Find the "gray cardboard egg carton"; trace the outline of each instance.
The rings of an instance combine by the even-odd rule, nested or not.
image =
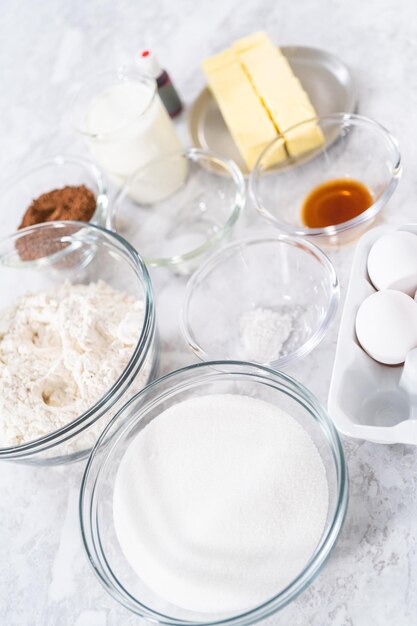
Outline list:
[[[364,235],[358,243],[352,265],[349,284],[342,316],[329,395],[328,406],[330,415],[339,431],[348,436],[380,443],[394,443],[417,444],[417,348],[409,352],[404,365],[392,366],[383,365],[375,361],[362,349],[357,340],[355,330],[355,320],[358,309],[363,300],[376,291],[369,279],[367,271],[367,258],[373,243],[384,234],[397,230],[405,230],[417,234],[417,224],[409,224],[400,226],[386,225],[375,228]]]

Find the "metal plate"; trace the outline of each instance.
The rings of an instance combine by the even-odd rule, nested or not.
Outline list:
[[[352,77],[346,65],[330,53],[315,48],[298,46],[280,48],[288,60],[294,73],[300,80],[319,116],[340,112],[353,113],[357,107],[356,91]],[[239,166],[245,175],[249,173],[248,169],[239,152],[225,124],[215,101],[207,86],[200,93],[192,105],[189,116],[189,130],[193,146],[211,150],[225,157],[233,159]]]

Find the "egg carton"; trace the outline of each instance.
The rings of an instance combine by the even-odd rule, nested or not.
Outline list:
[[[384,234],[398,230],[408,231],[417,235],[417,223],[399,226],[387,225],[380,226],[366,233],[358,242],[352,265],[348,289],[341,321],[329,394],[328,407],[330,415],[335,425],[340,432],[350,437],[386,444],[400,443],[417,445],[417,348],[410,351],[403,365],[391,366],[380,364],[373,359],[361,348],[356,337],[355,322],[357,311],[363,300],[376,291],[370,281],[367,271],[367,259],[370,250],[375,241]]]

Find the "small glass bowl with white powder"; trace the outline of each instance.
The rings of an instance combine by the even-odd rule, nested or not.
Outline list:
[[[2,295],[0,309],[0,459],[46,464],[66,463],[87,455],[105,426],[124,401],[148,383],[155,373],[157,357],[154,304],[149,276],[145,266],[136,251],[120,237],[99,227],[79,222],[47,222],[21,230],[0,241],[0,287]]]
[[[339,298],[339,284],[334,266],[322,250],[304,239],[282,235],[268,235],[234,242],[212,255],[191,277],[187,285],[182,309],[181,322],[182,333],[191,350],[202,360],[227,359],[236,359],[270,365],[278,369],[293,363],[309,354],[324,337],[337,310]]]
[[[232,625],[248,625],[268,617],[292,601],[317,576],[340,533],[347,505],[347,471],[340,439],[325,410],[307,389],[288,376],[269,368],[242,362],[225,361],[193,365],[160,378],[130,400],[113,419],[89,456],[81,488],[80,509],[83,542],[94,571],[108,592],[120,603],[138,615],[153,622],[180,626],[218,623],[225,620]]]

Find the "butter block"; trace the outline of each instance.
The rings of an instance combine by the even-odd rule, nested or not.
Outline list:
[[[233,63],[237,63],[237,58],[235,52],[232,50],[228,49],[205,60],[202,62],[203,69],[206,74],[210,73],[220,68]]]
[[[304,129],[287,135],[285,131],[295,125],[316,117],[316,112],[300,82],[293,73],[288,61],[279,49],[268,39],[263,39],[254,47],[238,50],[237,55],[244,69],[248,75],[259,97],[263,102],[279,132],[283,132],[286,140],[286,146],[290,155],[295,156],[318,147],[324,143],[324,138],[320,128],[313,122]]]
[[[312,122],[304,124],[303,128],[296,128],[287,133],[284,133],[285,140],[285,144],[290,155],[293,156],[299,156],[305,153],[316,149],[324,143],[324,137],[321,130],[313,120]]]
[[[266,155],[262,157],[261,164],[261,168],[264,170],[270,169],[288,158],[287,152],[285,146],[285,140],[282,136],[278,136],[274,142],[273,146],[270,147]]]
[[[226,52],[206,60],[202,65],[210,88],[222,114],[224,120],[237,146],[249,169],[252,169],[261,152],[277,135],[276,128],[233,51]],[[277,153],[276,157],[285,159],[287,155],[284,149],[281,153]]]

